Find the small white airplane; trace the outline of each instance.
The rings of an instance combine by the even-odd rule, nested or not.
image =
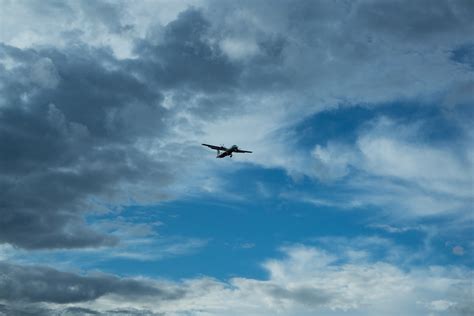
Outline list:
[[[201,145],[206,146],[212,149],[217,150],[217,154],[216,158],[223,158],[227,156],[233,157],[232,156],[232,154],[235,153],[252,153],[252,151],[250,151],[240,150],[237,145],[234,145],[229,148],[227,148],[223,146],[216,146],[207,144],[203,144]],[[223,151],[222,153],[220,152]]]

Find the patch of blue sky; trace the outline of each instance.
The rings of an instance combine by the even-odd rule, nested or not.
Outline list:
[[[446,237],[430,236],[430,223],[412,223],[411,227],[381,226],[385,219],[379,215],[379,210],[371,206],[349,210],[331,205],[317,205],[283,195],[291,189],[295,192],[323,192],[328,200],[337,200],[330,193],[337,191],[336,187],[305,179],[295,182],[280,170],[250,167],[239,170],[229,188],[243,198],[236,200],[229,200],[215,196],[206,195],[201,198],[194,198],[163,203],[155,206],[129,208],[121,215],[134,217],[138,213],[149,214],[157,218],[163,224],[156,228],[161,236],[171,236],[208,241],[204,246],[191,253],[167,257],[156,260],[135,260],[131,258],[116,258],[98,263],[96,268],[118,274],[135,274],[176,279],[187,278],[204,275],[222,279],[238,276],[257,278],[266,278],[266,273],[260,264],[269,258],[278,258],[282,254],[277,250],[284,244],[313,244],[333,252],[339,243],[343,244],[349,240],[374,240],[379,242],[363,244],[359,246],[361,250],[368,251],[373,261],[394,260],[393,251],[399,251],[397,264],[407,267],[414,265],[463,263],[469,258],[453,255],[451,251],[452,246],[446,245]],[[407,253],[420,253],[407,262],[402,256]],[[152,251],[159,253],[163,250],[158,243]],[[263,184],[266,194],[257,193]],[[441,220],[431,224],[440,224]],[[334,240],[332,245],[327,240]]]
[[[326,211],[320,212],[307,203],[296,203],[277,199],[269,201],[259,198],[245,202],[198,200],[168,203],[159,207],[162,212],[170,212],[174,214],[160,229],[161,233],[165,235],[185,234],[190,237],[210,240],[208,244],[195,255],[184,257],[176,257],[158,262],[156,267],[165,275],[171,275],[180,277],[193,276],[197,274],[203,274],[219,278],[225,278],[235,275],[251,277],[263,277],[259,263],[270,257],[278,256],[278,248],[285,243],[304,243],[309,241],[309,237],[322,236],[329,234],[343,234],[347,236],[359,234],[360,227],[357,223],[357,215],[354,213],[342,218]]]
[[[314,115],[300,123],[291,134],[296,136],[295,139],[296,146],[306,147],[311,149],[317,144],[325,145],[329,141],[336,141],[346,143],[354,143],[357,139],[359,132],[371,122],[381,117],[386,117],[394,120],[403,125],[416,124],[422,124],[423,128],[419,130],[417,136],[419,141],[442,144],[452,142],[464,138],[464,132],[462,128],[452,115],[447,115],[447,112],[455,110],[438,106],[438,104],[415,104],[412,102],[396,102],[380,105],[363,105],[348,107],[340,106]],[[456,117],[474,117],[474,109],[471,107],[459,107],[455,109]]]

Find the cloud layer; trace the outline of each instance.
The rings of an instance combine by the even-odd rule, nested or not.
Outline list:
[[[399,268],[389,261],[373,261],[371,247],[380,243],[386,246],[390,243],[384,240],[358,239],[364,246],[356,250],[346,241],[335,239],[338,255],[313,246],[292,245],[282,248],[284,258],[268,260],[262,264],[269,276],[265,281],[242,277],[232,278],[226,282],[208,278],[187,279],[179,283],[138,279],[122,279],[108,275],[96,275],[80,276],[70,273],[60,272],[51,268],[16,266],[9,264],[2,264],[3,277],[0,281],[0,299],[7,302],[10,309],[20,302],[33,302],[55,303],[46,305],[53,310],[59,309],[68,314],[85,312],[109,315],[122,311],[134,315],[147,314],[186,315],[190,313],[194,315],[272,315],[276,313],[283,315],[310,315],[317,313],[328,315],[342,315],[348,312],[354,315],[397,315],[402,312],[406,315],[417,315],[430,312],[436,315],[470,314],[473,308],[470,298],[470,280],[465,278],[470,272],[466,269],[437,267],[413,268],[407,271]],[[30,308],[40,307],[33,304]]]

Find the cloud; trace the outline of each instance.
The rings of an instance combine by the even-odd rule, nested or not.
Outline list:
[[[241,244],[237,246],[242,249],[251,249],[255,247],[256,245],[255,243],[247,242],[244,243],[241,243]]]
[[[142,128],[145,118],[154,116],[158,122],[164,110],[151,104],[160,100],[160,94],[152,91],[122,70],[111,72],[99,63],[114,58],[106,53],[95,50],[89,52],[77,50],[64,55],[56,50],[42,51],[22,50],[4,44],[1,48],[1,54],[15,61],[16,66],[4,72],[1,78],[4,104],[0,109],[0,146],[2,153],[0,168],[2,172],[0,179],[2,214],[0,240],[27,248],[67,248],[112,245],[116,240],[91,230],[83,223],[82,214],[100,207],[91,200],[110,199],[120,190],[117,184],[125,180],[129,189],[137,179],[142,179],[140,185],[146,183],[144,175],[148,174],[155,183],[165,183],[172,178],[164,169],[161,164],[133,146],[138,137],[150,131]],[[122,87],[127,87],[127,92],[123,93]]]
[[[19,305],[8,304],[8,305],[4,304],[0,304],[0,313],[2,313],[2,315],[9,315],[30,316],[34,315],[45,316],[50,315],[53,311],[49,309],[35,305],[31,306]]]
[[[183,294],[179,291],[169,291],[160,289],[145,281],[141,281],[130,279],[121,279],[117,277],[108,275],[82,276],[76,274],[65,272],[61,272],[52,268],[33,266],[22,266],[6,263],[0,263],[2,274],[0,281],[0,299],[9,302],[36,302],[57,303],[62,304],[94,300],[104,295],[111,294],[128,297],[135,297],[152,296],[156,299],[174,299],[178,298]]]
[[[368,29],[391,35],[395,38],[409,42],[422,40],[427,42],[443,40],[446,41],[456,41],[456,39],[450,39],[446,38],[450,32],[455,31],[465,32],[473,27],[469,20],[472,16],[472,4],[467,1],[461,1],[455,4],[444,3],[430,10],[421,11],[422,8],[429,4],[429,1],[420,1],[416,3],[407,3],[402,1],[388,2],[364,1],[358,8],[358,13],[362,18],[360,21],[364,23]]]
[[[307,245],[288,245],[282,248],[283,257],[264,261],[263,266],[269,277],[263,280],[242,277],[237,277],[224,281],[203,277],[174,282],[160,282],[152,280],[121,278],[108,275],[92,275],[80,276],[43,267],[31,267],[2,264],[4,275],[0,284],[2,296],[9,306],[18,300],[33,302],[55,302],[47,306],[54,310],[68,310],[71,314],[86,308],[89,313],[111,314],[126,310],[129,314],[154,313],[168,315],[223,315],[272,315],[276,313],[283,315],[310,315],[316,313],[327,315],[341,315],[349,312],[354,315],[395,315],[402,312],[406,315],[417,315],[421,313],[435,312],[439,315],[461,314],[473,306],[469,299],[470,283],[466,278],[472,271],[458,267],[423,267],[399,268],[392,260],[393,256],[355,256],[353,245],[358,245],[360,249],[369,254],[376,250],[372,247],[384,241],[360,238],[352,243],[342,239],[332,239],[332,244],[336,247],[329,250]]]
[[[420,230],[423,228],[421,227],[398,227],[386,224],[373,224],[369,225],[370,228],[379,229],[385,231],[389,233],[394,234],[404,233],[410,231]]]
[[[134,66],[138,68],[147,79],[155,81],[164,88],[202,90],[213,93],[236,83],[240,70],[233,64],[220,52],[219,48],[213,45],[208,33],[210,23],[199,10],[189,9],[180,13],[176,19],[164,27],[162,37],[156,45],[154,39],[149,37],[139,41],[135,47],[135,52],[139,58],[129,62]]]
[[[358,139],[358,147],[363,156],[364,169],[373,174],[389,177],[394,177],[414,182],[423,187],[442,193],[464,196],[469,196],[468,192],[462,189],[471,181],[464,174],[468,163],[468,149],[458,157],[451,148],[425,144],[421,141],[417,141],[415,134],[424,126],[411,126],[397,123],[381,117],[372,128]],[[393,128],[399,128],[398,134],[393,132]]]
[[[172,234],[163,235],[159,233],[162,223],[150,221],[153,216],[146,212],[141,215],[139,211],[126,221],[122,216],[112,216],[113,220],[103,220],[89,219],[92,223],[90,228],[119,241],[113,247],[62,249],[24,249],[5,244],[0,247],[0,260],[30,265],[46,265],[53,266],[57,269],[74,270],[79,268],[83,270],[93,269],[98,266],[113,266],[117,261],[133,264],[142,264],[146,262],[160,264],[159,262],[177,257],[191,257],[209,245],[213,240],[208,239],[188,237]],[[139,223],[147,220],[147,222]]]
[[[365,125],[354,144],[336,143],[329,142],[326,146],[317,145],[312,152],[315,159],[316,176],[322,179],[344,179],[345,194],[349,201],[346,206],[376,205],[395,212],[403,212],[397,216],[423,216],[457,212],[465,215],[472,197],[469,190],[472,179],[465,171],[471,167],[470,148],[456,149],[448,145],[431,144],[423,140],[420,132],[424,127],[423,121],[408,125],[383,116]],[[470,142],[460,138],[457,142]]]
[[[323,180],[332,180],[344,177],[349,173],[349,168],[350,164],[355,164],[358,157],[346,146],[339,144],[335,144],[330,142],[324,147],[317,145],[316,146],[311,153],[314,159],[314,166],[317,177]]]

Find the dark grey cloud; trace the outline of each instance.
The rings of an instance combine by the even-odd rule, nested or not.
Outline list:
[[[62,314],[67,315],[100,315],[100,313],[91,309],[78,307],[69,307],[62,311]]]
[[[9,302],[31,302],[29,303],[45,302],[63,304],[67,303],[82,302],[94,300],[104,295],[113,294],[125,297],[129,299],[151,297],[155,300],[175,300],[183,297],[185,293],[182,289],[164,288],[163,289],[144,281],[122,278],[106,274],[84,276],[66,272],[62,272],[48,267],[28,266],[22,266],[5,263],[0,263],[0,299]]]
[[[160,316],[167,315],[164,313],[158,313],[145,309],[115,309],[103,311],[100,311],[88,308],[78,307],[56,308],[57,309],[48,308],[38,303],[33,303],[27,304],[21,303],[23,304],[0,304],[0,315],[5,316],[15,315],[16,316],[50,316],[52,315],[69,316],[98,315],[111,316],[117,315],[140,316]]]
[[[167,314],[165,313],[156,313],[149,310],[143,309],[116,309],[114,310],[109,310],[102,313],[101,315],[112,315],[110,316],[117,315],[117,316],[124,315],[128,315],[133,316],[137,315],[138,316],[140,315],[145,316],[145,315],[152,316],[163,316]]]
[[[143,84],[118,66],[112,71],[103,63],[116,63],[110,52],[81,47],[69,51],[47,50],[24,50],[2,45],[0,55],[14,61],[15,65],[10,69],[4,68],[0,79],[3,84],[3,104],[0,108],[0,188],[0,209],[3,215],[0,220],[0,241],[27,248],[46,248],[79,247],[110,245],[116,241],[112,238],[92,231],[85,226],[81,216],[84,212],[93,210],[92,197],[114,196],[120,182],[133,183],[143,178],[153,179],[157,183],[167,183],[171,178],[163,166],[132,145],[139,137],[156,137],[164,127],[161,121],[166,111],[159,106],[161,95]]]
[[[229,61],[216,44],[211,43],[209,36],[210,22],[205,19],[201,11],[191,8],[179,14],[176,20],[171,22],[158,32],[151,32],[147,38],[137,41],[134,52],[140,56],[139,61],[132,61],[130,66],[139,68],[148,79],[154,81],[160,86],[164,88],[201,90],[210,93],[214,93],[237,84],[240,71],[238,67]],[[155,39],[156,35],[162,38]]]
[[[42,307],[35,304],[27,306],[23,304],[19,305],[13,304],[0,304],[0,315],[5,316],[15,315],[16,316],[46,316],[54,314],[53,310]]]

